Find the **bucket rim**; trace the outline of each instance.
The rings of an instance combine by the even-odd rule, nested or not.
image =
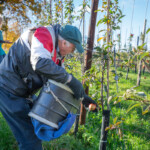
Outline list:
[[[58,125],[43,118],[36,114],[32,112],[29,112],[28,116],[29,116],[47,125],[55,128],[58,129]]]
[[[72,90],[66,85],[55,81],[50,79],[47,81],[49,82],[58,86],[59,86],[59,87],[64,89],[72,94],[74,94]]]

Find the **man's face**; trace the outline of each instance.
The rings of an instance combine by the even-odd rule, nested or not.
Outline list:
[[[73,53],[75,49],[75,45],[71,43],[70,43],[69,47],[67,44],[65,40],[60,40],[58,41],[59,51],[62,57],[67,55],[68,54]]]

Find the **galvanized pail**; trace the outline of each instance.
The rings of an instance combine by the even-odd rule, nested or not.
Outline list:
[[[75,99],[73,96],[73,93],[69,87],[63,84],[56,82],[52,80],[48,80],[47,84],[45,85],[44,86],[39,95],[37,100],[28,115],[33,118],[45,124],[55,128],[58,128],[58,122],[62,121],[63,120],[67,117],[68,113],[72,113],[76,114],[78,111],[80,105],[80,101]]]

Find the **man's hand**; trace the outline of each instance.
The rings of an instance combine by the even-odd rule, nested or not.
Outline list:
[[[85,94],[84,89],[82,85],[79,80],[77,80],[72,74],[71,76],[71,80],[67,83],[65,84],[68,85],[73,92],[76,99],[79,100],[84,98]]]
[[[92,112],[98,112],[98,108],[99,108],[97,104],[94,100],[91,99],[93,98],[91,98],[85,94],[84,98],[82,102],[82,104],[83,104],[85,108],[89,108],[89,105],[91,108],[91,104],[95,104],[92,106],[96,105],[95,109],[93,110],[91,109]]]

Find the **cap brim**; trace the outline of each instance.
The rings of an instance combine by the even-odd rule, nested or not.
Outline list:
[[[75,45],[77,50],[79,53],[83,53],[84,51],[84,50],[81,44],[77,44],[77,42]]]

